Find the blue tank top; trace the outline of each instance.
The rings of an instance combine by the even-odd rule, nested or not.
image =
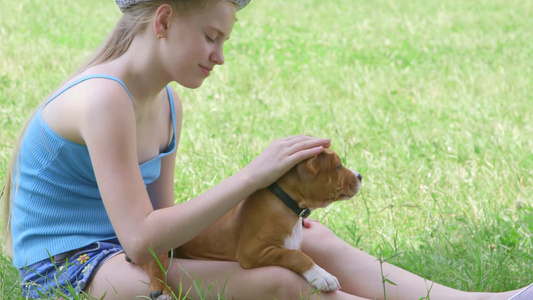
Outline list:
[[[14,171],[11,223],[13,242],[13,263],[18,269],[58,254],[83,247],[94,242],[117,238],[106,212],[100,195],[87,147],[64,138],[52,130],[45,122],[42,116],[42,107],[76,84],[94,78],[102,78],[116,81],[122,85],[132,99],[125,85],[117,78],[106,75],[90,75],[75,81],[57,93],[38,110],[29,124],[22,140],[19,155],[19,164]],[[173,136],[167,149],[156,157],[139,166],[146,186],[155,180],[160,176],[161,158],[175,151],[176,147],[176,123],[173,97],[167,85],[167,90],[172,118]]]

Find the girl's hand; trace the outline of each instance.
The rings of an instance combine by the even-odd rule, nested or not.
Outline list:
[[[319,223],[319,221],[314,219],[309,219],[305,218],[307,219],[302,219],[302,224],[304,228],[311,228],[311,226],[312,222]]]
[[[298,163],[304,160],[312,157],[322,152],[323,149],[330,146],[330,139],[317,138],[308,136],[299,135],[290,137],[278,139],[273,142],[257,157],[243,169],[258,189],[265,188],[274,182]]]

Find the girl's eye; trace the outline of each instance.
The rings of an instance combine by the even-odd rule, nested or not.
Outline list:
[[[215,40],[210,37],[207,35],[205,35],[207,40],[208,41],[212,43],[215,41]]]

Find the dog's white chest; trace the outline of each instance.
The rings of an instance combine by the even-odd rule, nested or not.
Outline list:
[[[303,234],[302,217],[300,217],[298,221],[294,227],[291,234],[285,238],[284,247],[286,249],[299,250],[301,247],[302,240],[303,238]]]

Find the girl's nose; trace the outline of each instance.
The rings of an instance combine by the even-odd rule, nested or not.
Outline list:
[[[223,49],[218,49],[212,53],[210,57],[210,60],[215,63],[219,65],[220,65],[224,64],[224,60]]]

